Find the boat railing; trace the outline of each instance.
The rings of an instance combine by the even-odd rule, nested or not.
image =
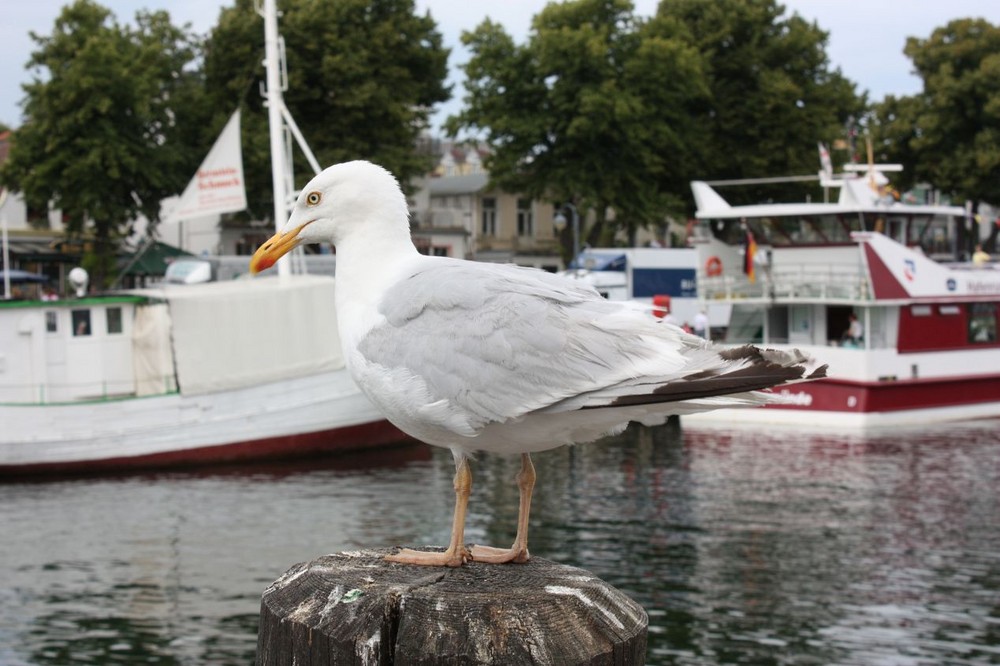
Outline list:
[[[780,300],[785,301],[867,301],[872,299],[871,289],[865,273],[857,264],[832,264],[823,265],[811,264],[787,264],[757,271],[752,281],[747,274],[725,274],[718,276],[709,276],[703,272],[698,275],[698,288],[700,299],[712,301]]]
[[[154,378],[145,381],[142,388],[137,390],[135,381],[105,381],[77,383],[59,383],[53,382],[22,384],[0,384],[0,405],[13,405],[36,406],[78,404],[104,402],[171,394],[177,392],[176,380],[173,375],[165,375],[158,380]]]

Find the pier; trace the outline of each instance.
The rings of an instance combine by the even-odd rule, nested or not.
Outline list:
[[[557,664],[628,665],[645,663],[648,618],[644,610],[630,598],[587,571],[537,558],[524,565],[492,565],[473,563],[454,569],[394,564],[383,560],[389,549],[333,554],[294,566],[264,592],[262,599],[256,666],[345,664]]]

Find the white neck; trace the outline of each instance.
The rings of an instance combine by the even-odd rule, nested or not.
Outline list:
[[[387,229],[380,237],[365,236],[342,239],[337,245],[337,256],[335,297],[340,335],[348,357],[366,333],[385,318],[378,313],[378,302],[382,294],[405,275],[413,262],[421,257],[412,243],[408,229],[399,230]]]

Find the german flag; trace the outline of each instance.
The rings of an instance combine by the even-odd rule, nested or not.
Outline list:
[[[757,252],[758,247],[753,232],[747,229],[744,241],[744,271],[748,278],[749,282],[754,283],[755,279],[754,258]]]

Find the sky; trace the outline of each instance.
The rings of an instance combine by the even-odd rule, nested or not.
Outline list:
[[[912,74],[910,61],[902,53],[907,37],[927,38],[934,30],[957,18],[984,18],[995,25],[1000,25],[1000,0],[783,0],[788,14],[796,12],[830,34],[827,53],[832,65],[876,101],[888,94],[899,96],[919,93],[921,80]],[[532,17],[547,4],[547,0],[416,0],[418,12],[430,11],[444,38],[445,46],[452,48],[449,82],[454,84],[452,101],[441,106],[432,118],[432,125],[439,126],[447,116],[460,110],[462,93],[460,64],[469,58],[460,43],[461,32],[472,29],[487,17],[502,24],[518,44],[527,41]],[[22,83],[30,81],[32,74],[24,68],[34,47],[29,31],[48,36],[61,9],[70,0],[30,0],[5,3],[0,30],[0,122],[15,127],[21,123],[20,101],[23,97]],[[175,24],[189,23],[197,33],[207,33],[216,22],[221,8],[234,5],[233,0],[97,0],[123,22],[131,20],[138,9],[166,9]],[[648,16],[655,11],[659,0],[634,0],[637,15]]]

